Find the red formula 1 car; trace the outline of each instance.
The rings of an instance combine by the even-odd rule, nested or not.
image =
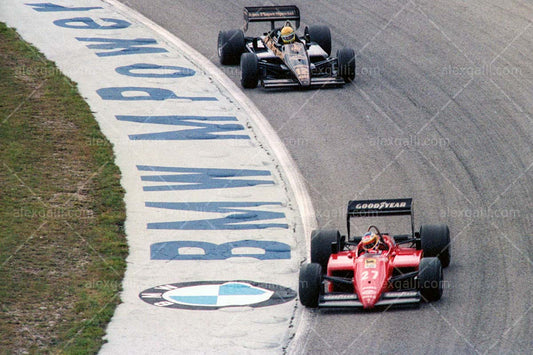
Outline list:
[[[414,225],[412,209],[412,199],[350,201],[348,205],[347,218],[348,239],[336,230],[314,230],[311,237],[311,263],[302,265],[299,277],[299,295],[301,303],[307,307],[359,307],[367,309],[381,306],[417,304],[422,300],[429,302],[439,300],[442,294],[443,268],[450,264],[450,237],[447,225],[422,225],[419,232],[414,232]],[[376,225],[370,225],[363,236],[350,237],[350,227],[353,217],[410,216],[410,233],[393,235],[383,233]]]

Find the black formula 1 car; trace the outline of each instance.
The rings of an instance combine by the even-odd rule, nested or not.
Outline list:
[[[276,21],[285,21],[285,25],[291,25],[296,31],[300,24],[300,11],[295,5],[283,6],[244,7],[244,30],[238,30],[220,31],[218,37],[218,53],[221,64],[226,65],[240,64],[241,70],[241,83],[244,88],[256,88],[259,81],[264,88],[295,87],[303,88],[333,86],[339,86],[354,80],[355,76],[355,54],[352,48],[343,48],[337,51],[337,57],[331,57],[331,35],[328,27],[320,25],[305,27],[303,36],[297,35],[293,43],[284,43],[280,39],[281,33],[281,27],[276,27]],[[244,35],[250,22],[271,22],[271,30],[258,37],[248,37]],[[294,28],[290,21],[294,21]]]

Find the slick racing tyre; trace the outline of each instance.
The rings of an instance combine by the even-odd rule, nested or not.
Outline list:
[[[257,87],[259,76],[258,61],[257,56],[253,53],[244,53],[241,57],[240,63],[241,69],[241,84],[244,88],[251,89]]]
[[[442,287],[443,275],[441,261],[435,257],[426,257],[421,259],[419,266],[418,283],[420,293],[424,301],[429,302],[440,300],[443,291]]]
[[[450,263],[451,254],[450,251],[450,235],[448,226],[444,224],[439,224],[437,225],[421,225],[420,230],[421,247],[424,257],[438,257],[442,263],[442,267],[447,267]]]
[[[329,57],[331,54],[331,35],[330,30],[327,26],[321,25],[314,25],[308,27],[309,38],[311,42],[314,42],[320,46],[327,54]]]
[[[330,256],[332,252],[332,243],[339,243],[336,245],[340,246],[341,242],[341,238],[339,230],[314,230],[311,235],[311,263],[316,263],[321,266],[324,273],[327,272],[327,267]]]
[[[343,48],[337,51],[338,71],[338,76],[343,78],[346,83],[352,82],[355,78],[356,65],[355,64],[355,53],[353,49],[349,48]]]
[[[226,65],[232,65],[239,64],[239,62],[241,55],[245,50],[245,43],[244,34],[242,30],[231,30],[227,31],[220,31],[218,37],[218,47],[217,45],[219,59],[221,64]]]
[[[309,264],[305,264],[301,267],[299,275],[299,296],[301,304],[307,307],[316,308],[318,305],[322,284],[322,269],[320,265],[315,263],[311,263]]]

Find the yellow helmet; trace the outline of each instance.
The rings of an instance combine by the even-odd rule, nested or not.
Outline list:
[[[366,250],[375,249],[379,244],[379,238],[377,234],[373,232],[369,231],[362,237],[361,242],[363,249]]]
[[[295,41],[295,33],[292,27],[286,24],[282,29],[281,32],[281,38],[284,44],[285,43],[291,43]]]

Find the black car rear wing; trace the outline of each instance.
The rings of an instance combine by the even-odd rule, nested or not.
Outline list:
[[[414,235],[414,223],[412,205],[412,198],[404,198],[402,199],[370,200],[355,200],[349,201],[347,211],[347,224],[348,236],[350,236],[350,218],[355,217],[375,217],[382,216],[405,215],[411,215],[411,227],[413,237]]]
[[[287,5],[283,6],[264,6],[244,7],[244,18],[245,22],[244,27],[244,31],[247,31],[249,22],[271,22],[271,29],[275,29],[275,21],[287,21],[291,20],[295,22],[296,30],[300,24],[300,12],[297,6],[293,5]]]

